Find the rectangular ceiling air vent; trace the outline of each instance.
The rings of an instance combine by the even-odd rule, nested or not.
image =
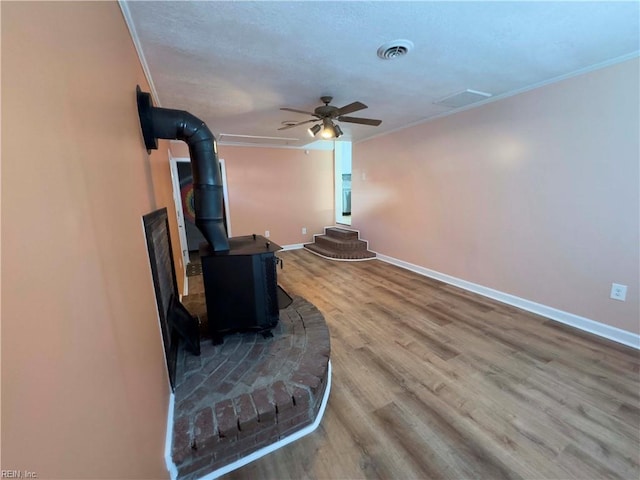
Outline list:
[[[468,89],[451,95],[450,95],[434,102],[434,104],[441,105],[453,108],[458,108],[472,104],[486,99],[492,96],[492,94]]]

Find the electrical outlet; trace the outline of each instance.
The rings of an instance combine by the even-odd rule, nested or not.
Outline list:
[[[270,232],[271,231],[267,230],[265,232],[265,238],[269,238],[270,236]]]
[[[612,283],[610,298],[621,301],[625,301],[626,299],[627,287],[628,286],[619,284]]]
[[[302,227],[302,234],[307,234],[307,230],[306,227]]]

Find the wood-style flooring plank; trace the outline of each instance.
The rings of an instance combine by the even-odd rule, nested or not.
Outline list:
[[[499,479],[561,479],[640,478],[640,352],[620,345],[377,260],[362,262],[334,262],[301,250],[278,253],[284,260],[284,270],[279,270],[279,282],[290,294],[303,296],[321,310],[331,331],[332,391],[322,423],[315,432],[228,475],[226,479],[392,479]]]

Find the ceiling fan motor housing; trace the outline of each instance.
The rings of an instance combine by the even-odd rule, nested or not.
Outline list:
[[[324,106],[317,107],[314,111],[316,114],[322,118],[332,118],[336,116],[337,116],[336,113],[339,109],[337,107],[328,105],[324,105]]]

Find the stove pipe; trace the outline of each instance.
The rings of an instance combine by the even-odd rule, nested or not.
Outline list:
[[[157,138],[181,140],[188,144],[193,172],[195,222],[214,252],[225,252],[229,250],[229,244],[224,224],[222,182],[215,137],[203,121],[185,111],[154,107],[149,93],[142,92],[138,85],[137,90],[138,111],[145,143],[149,153],[151,149],[157,149]]]

